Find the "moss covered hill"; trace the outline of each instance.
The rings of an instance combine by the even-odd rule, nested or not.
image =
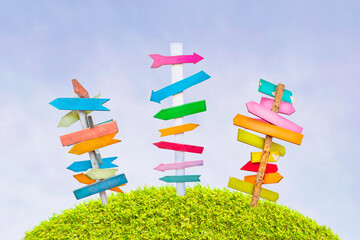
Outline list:
[[[109,205],[102,205],[99,199],[88,201],[78,205],[74,208],[65,210],[42,222],[33,229],[25,234],[25,239],[277,239],[340,239],[330,229],[324,226],[319,226],[316,222],[289,208],[267,201],[260,201],[258,207],[254,208],[249,207],[251,196],[236,192],[232,192],[227,189],[212,189],[198,185],[186,189],[186,195],[182,197],[176,195],[176,189],[170,186],[160,187],[143,187],[125,194],[109,195]]]

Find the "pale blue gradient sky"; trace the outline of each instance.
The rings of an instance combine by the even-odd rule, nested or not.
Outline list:
[[[59,136],[80,129],[80,123],[65,129],[56,128],[58,121],[66,112],[57,110],[48,104],[56,97],[72,97],[71,79],[76,78],[84,85],[92,96],[101,92],[103,97],[112,99],[106,105],[112,111],[93,113],[95,123],[113,118],[118,122],[120,143],[101,150],[102,157],[118,156],[119,172],[124,172],[129,181],[124,190],[129,191],[145,184],[159,186],[164,184],[159,178],[167,174],[152,170],[160,163],[173,162],[173,152],[158,149],[151,144],[160,140],[171,141],[171,137],[161,139],[157,130],[170,126],[173,122],[165,122],[151,117],[162,108],[171,106],[171,99],[164,100],[161,105],[149,101],[151,90],[157,90],[170,84],[170,69],[167,65],[157,69],[150,69],[152,61],[148,55],[154,53],[169,55],[169,43],[173,41],[183,42],[185,55],[195,52],[206,58],[197,64],[184,65],[184,76],[189,76],[203,69],[213,78],[184,92],[185,102],[206,99],[208,111],[194,116],[185,117],[185,122],[201,123],[199,128],[185,135],[186,143],[205,146],[203,156],[186,155],[187,160],[204,159],[204,166],[186,170],[190,174],[201,174],[201,183],[216,187],[226,187],[229,176],[241,178],[248,172],[238,170],[249,160],[250,152],[256,149],[236,141],[237,128],[232,123],[233,117],[238,113],[250,116],[244,104],[249,101],[259,101],[262,95],[257,91],[258,79],[262,78],[275,83],[281,82],[294,93],[296,111],[290,119],[304,128],[304,139],[301,147],[281,141],[276,141],[286,146],[287,154],[278,162],[279,172],[285,177],[278,185],[266,187],[280,193],[278,203],[288,206],[316,220],[319,224],[328,226],[343,239],[357,239],[360,211],[358,183],[360,167],[359,161],[355,158],[358,141],[360,115],[358,110],[360,46],[360,3],[356,1],[302,1],[297,3],[286,1],[191,1],[14,1],[7,3],[3,0],[0,4],[0,94],[4,102],[0,111],[2,122],[0,126],[2,162],[0,210],[0,239],[20,239],[26,231],[53,214],[80,203],[74,197],[72,191],[81,186],[66,168],[74,161],[85,160],[86,156],[72,156],[60,145]]]

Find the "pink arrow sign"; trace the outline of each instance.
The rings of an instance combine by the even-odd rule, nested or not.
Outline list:
[[[160,164],[156,167],[153,169],[156,170],[164,172],[166,170],[182,169],[185,168],[198,166],[202,166],[203,164],[203,160],[195,160],[197,161],[192,161],[182,162],[166,164]]]
[[[188,55],[168,56],[164,56],[157,54],[153,54],[149,55],[154,61],[151,67],[152,68],[157,68],[163,65],[179,64],[186,63],[194,63],[194,64],[200,61],[204,58],[199,55],[195,53],[192,54],[194,55]]]
[[[195,153],[201,154],[203,151],[204,147],[197,146],[191,145],[181,144],[169,142],[161,141],[160,142],[154,143],[153,144],[159,148],[164,149],[179,151]]]
[[[283,117],[274,112],[259,104],[255,102],[251,101],[251,102],[246,103],[247,108],[249,112],[261,118],[266,121],[279,127],[281,127],[298,133],[302,133],[303,128]]]
[[[288,102],[281,101],[279,108],[279,113],[286,114],[286,115],[290,115],[295,112],[295,109],[291,103],[286,103]],[[270,110],[271,110],[274,100],[269,98],[262,97],[260,103],[263,106]]]
[[[260,164],[261,163],[253,163],[250,161],[246,163],[240,170],[256,172],[258,171]],[[278,171],[278,169],[277,165],[273,164],[267,164],[266,167],[265,173],[274,173]]]

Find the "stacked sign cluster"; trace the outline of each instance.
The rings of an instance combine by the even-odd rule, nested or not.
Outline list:
[[[174,102],[174,99],[185,90],[210,78],[210,76],[203,71],[201,71],[193,75],[183,79],[174,79],[174,66],[180,66],[181,75],[182,77],[182,63],[196,63],[203,59],[203,58],[195,53],[192,55],[180,55],[164,56],[156,54],[150,56],[154,61],[152,68],[156,68],[165,65],[172,65],[172,84],[165,87],[157,91],[152,91],[150,100],[154,102],[161,103],[161,101],[173,95],[173,107],[163,109],[154,115],[154,117],[163,120],[167,120],[174,119],[174,125],[175,126],[159,130],[161,134],[160,137],[175,135],[175,142],[161,141],[153,144],[159,148],[171,150],[175,150],[175,163],[161,164],[153,169],[160,171],[171,170],[176,170],[176,175],[168,175],[159,179],[166,182],[177,182],[177,189],[179,184],[185,184],[185,182],[200,182],[199,175],[185,175],[185,168],[199,166],[203,166],[203,160],[188,161],[184,161],[184,155],[177,157],[176,153],[184,154],[184,152],[201,154],[203,151],[203,147],[191,145],[183,144],[182,139],[176,137],[185,133],[193,130],[200,125],[193,123],[189,123],[183,124],[183,117],[189,115],[206,111],[206,104],[205,100],[197,101],[184,104]],[[180,195],[185,194],[185,190],[182,193],[178,191]],[[182,51],[182,44],[181,46],[181,53]]]
[[[117,157],[102,158],[98,149],[120,142],[121,141],[114,138],[118,131],[116,121],[111,120],[94,125],[91,116],[87,115],[93,111],[109,111],[109,109],[101,105],[111,99],[103,99],[99,98],[100,94],[91,99],[85,88],[75,79],[72,80],[74,91],[77,96],[76,98],[58,98],[49,103],[60,110],[72,110],[60,119],[58,127],[67,127],[80,120],[83,130],[60,136],[60,139],[63,146],[69,146],[73,145],[69,152],[73,154],[80,155],[85,153],[89,153],[90,160],[78,161],[71,164],[68,169],[74,172],[86,172],[73,175],[79,182],[88,185],[74,191],[74,194],[77,199],[81,199],[97,193],[99,193],[103,204],[107,204],[105,190],[111,190],[117,192],[123,193],[119,187],[128,182],[124,174],[115,175],[117,165],[112,163]]]
[[[302,128],[278,114],[278,113],[290,115],[295,112],[293,105],[293,97],[291,92],[285,89],[284,85],[280,84],[277,86],[260,78],[258,91],[270,96],[275,97],[275,100],[262,97],[259,104],[253,101],[246,103],[248,111],[260,119],[249,118],[243,115],[237,114],[233,120],[234,125],[267,135],[263,138],[256,135],[238,128],[238,133],[237,140],[263,150],[262,152],[251,152],[251,161],[247,162],[241,169],[246,171],[257,172],[257,175],[245,176],[244,181],[231,177],[228,183],[228,187],[253,195],[252,204],[256,206],[259,197],[272,201],[277,201],[279,194],[275,192],[265,189],[261,189],[262,184],[278,183],[283,178],[278,172],[277,164],[267,164],[267,162],[276,162],[280,157],[285,155],[285,147],[276,143],[272,143],[272,137],[276,138],[296,144],[300,145],[303,139]],[[258,196],[255,196],[255,193],[258,188]]]

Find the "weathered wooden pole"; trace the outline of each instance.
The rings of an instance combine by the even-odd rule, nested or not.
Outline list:
[[[265,172],[272,142],[272,136],[266,135],[265,139],[262,153],[260,161],[260,165],[256,177],[254,189],[252,194],[252,198],[250,206],[255,207],[258,205],[259,198]],[[283,84],[278,84],[276,90],[275,94],[275,98],[272,107],[272,111],[277,113],[279,112],[279,108],[284,91],[285,87]]]

